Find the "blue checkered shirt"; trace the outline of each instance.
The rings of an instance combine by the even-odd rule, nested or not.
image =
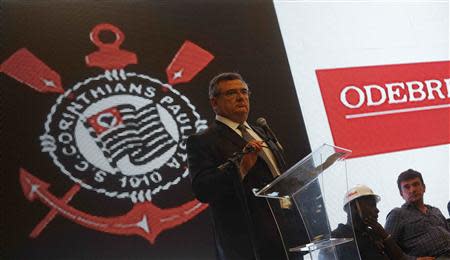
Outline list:
[[[426,205],[428,210],[426,214],[423,213],[412,204],[408,203],[404,203],[401,208],[395,208],[388,214],[385,227],[386,231],[392,235],[392,237],[404,251],[407,254],[413,256],[450,256],[450,226],[439,209],[428,205]]]

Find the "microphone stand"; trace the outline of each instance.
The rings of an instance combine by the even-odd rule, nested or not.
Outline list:
[[[235,166],[238,166],[244,155],[243,152],[236,152],[229,158],[228,158],[226,162],[218,166],[218,169],[222,171],[229,169]]]
[[[218,166],[218,169],[221,170],[225,170],[235,166],[239,168],[240,163],[244,155],[255,151],[256,150],[252,147],[246,147],[241,151],[233,153],[231,157],[227,159],[228,160],[224,163]]]

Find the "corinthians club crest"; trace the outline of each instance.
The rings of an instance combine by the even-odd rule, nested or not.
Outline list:
[[[110,24],[99,24],[92,29],[90,36],[92,42],[98,47],[98,51],[85,56],[87,66],[104,68],[104,73],[87,78],[64,90],[58,74],[52,70],[26,49],[21,49],[15,53],[1,65],[1,71],[43,93],[58,93],[59,95],[47,116],[44,126],[45,131],[39,138],[41,143],[42,151],[47,153],[59,171],[73,182],[73,186],[61,199],[47,191],[50,185],[24,169],[20,169],[20,180],[25,196],[30,200],[38,199],[51,209],[47,216],[41,221],[31,233],[30,237],[37,237],[45,227],[56,215],[60,215],[86,227],[109,233],[124,235],[139,235],[153,243],[159,233],[188,221],[204,210],[207,206],[195,200],[190,201],[174,208],[162,209],[152,203],[154,197],[162,196],[188,177],[186,146],[187,137],[207,127],[207,122],[202,119],[189,99],[173,86],[178,83],[188,82],[213,59],[213,55],[191,42],[186,40],[166,70],[169,83],[164,83],[150,76],[126,70],[126,65],[138,63],[134,53],[119,48],[125,38],[122,31]],[[129,212],[121,216],[101,217],[92,215],[70,206],[70,201],[81,188],[112,199],[129,200],[134,206]],[[112,43],[103,43],[98,35],[103,31],[111,31],[116,37]]]

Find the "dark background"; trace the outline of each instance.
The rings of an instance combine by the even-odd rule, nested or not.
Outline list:
[[[207,94],[207,86],[210,79],[220,72],[233,71],[242,74],[252,90],[250,123],[254,123],[257,117],[264,116],[286,149],[289,165],[299,160],[310,152],[305,129],[273,5],[270,1],[205,1],[201,0],[157,1],[11,1],[0,1],[0,63],[19,49],[25,47],[61,75],[64,89],[68,89],[78,82],[103,72],[101,68],[90,68],[85,65],[84,56],[98,49],[89,39],[89,33],[94,26],[100,23],[110,23],[121,29],[126,37],[121,49],[135,52],[138,57],[138,64],[127,66],[126,70],[142,73],[167,83],[165,70],[184,41],[188,39],[216,56],[211,63],[189,83],[178,84],[174,87],[190,99],[203,119],[212,120],[214,115],[209,106]],[[60,216],[56,217],[36,239],[30,239],[28,235],[50,209],[38,201],[30,202],[24,197],[19,183],[18,172],[20,167],[26,168],[34,175],[50,184],[50,191],[60,198],[73,184],[53,163],[47,153],[42,153],[38,137],[44,133],[44,121],[58,95],[38,92],[4,74],[0,74],[1,116],[1,250],[3,259],[207,259],[214,258],[212,233],[210,229],[209,212],[205,211],[190,221],[160,234],[153,245],[140,236],[123,236],[107,234],[85,228]],[[90,191],[82,189],[70,203],[73,207],[97,216],[113,216],[125,214],[133,205],[127,200],[110,199]],[[174,205],[193,199],[187,179],[179,189],[158,199]]]

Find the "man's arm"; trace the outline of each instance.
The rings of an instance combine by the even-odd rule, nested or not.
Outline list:
[[[402,260],[432,260],[435,258],[426,256],[424,257],[420,257],[410,256],[404,253],[402,249],[398,246],[396,242],[388,232],[374,219],[367,218],[364,221],[367,225],[371,227],[374,232],[382,239],[381,241],[386,252],[391,259]]]
[[[201,136],[193,135],[188,138],[187,143],[188,164],[190,173],[192,180],[192,188],[196,198],[202,202],[209,203],[227,196],[234,193],[234,188],[233,179],[237,177],[235,167],[228,167],[224,169],[219,169],[218,166],[213,157],[213,153],[212,149],[208,144]]]
[[[442,219],[443,225],[443,227],[447,229],[449,232],[450,230],[450,224],[449,220],[445,218],[445,217],[439,208],[433,207],[433,211],[437,212],[435,213],[438,217]]]
[[[376,219],[368,217],[363,220],[365,224],[369,226],[371,229],[381,240],[380,242],[383,244],[381,247],[384,247],[386,252],[390,258],[391,259],[405,260],[410,259],[408,260],[413,260],[416,258],[411,258],[404,254],[403,250],[400,248],[390,234],[384,229],[382,225],[378,223]]]
[[[392,239],[394,239],[401,247],[401,244],[402,222],[400,214],[400,208],[396,208],[390,211],[386,218],[385,229],[390,235],[391,233]]]

